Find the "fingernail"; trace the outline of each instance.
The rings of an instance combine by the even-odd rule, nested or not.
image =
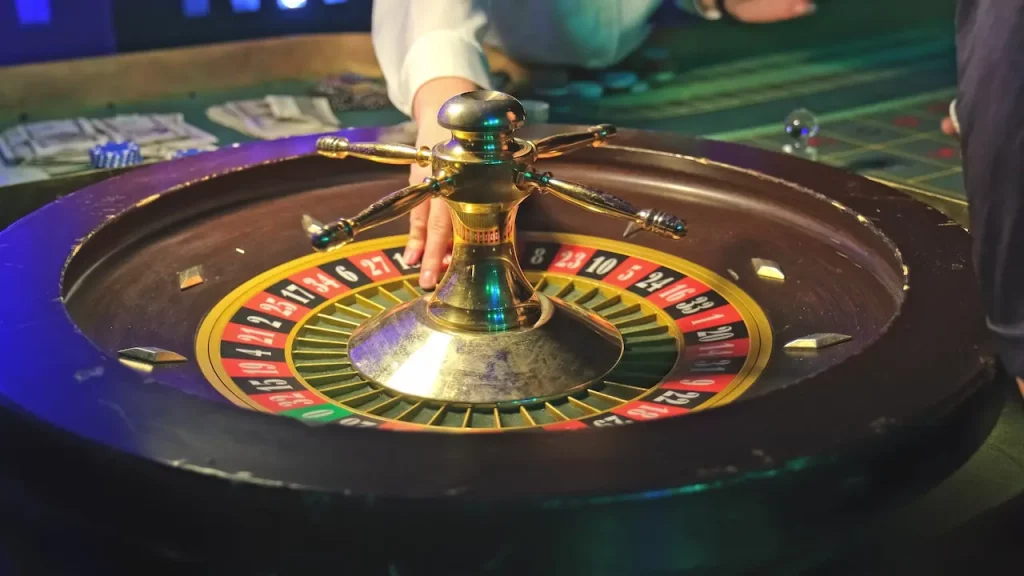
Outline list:
[[[434,287],[436,283],[436,273],[431,270],[426,270],[421,273],[420,279],[420,284],[422,288],[426,289],[430,289]]]
[[[448,254],[443,258],[442,263],[443,265],[448,266],[450,263],[452,259],[452,254]]]
[[[807,2],[803,0],[799,0],[794,6],[794,12],[798,15],[809,15],[814,13],[817,9],[817,5],[813,2]]]
[[[407,247],[403,254],[403,261],[407,264],[411,264],[409,265],[416,264],[414,260],[417,254],[411,247]]]

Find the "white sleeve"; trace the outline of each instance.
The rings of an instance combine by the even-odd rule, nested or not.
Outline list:
[[[419,88],[430,80],[443,77],[458,77],[466,79],[484,88],[490,88],[491,81],[482,41],[487,24],[487,14],[480,0],[374,0],[372,10],[371,37],[376,56],[386,81],[389,99],[403,113],[410,115],[413,98]]]

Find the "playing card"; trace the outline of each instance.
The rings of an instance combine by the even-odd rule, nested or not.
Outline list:
[[[144,161],[160,161],[179,150],[187,149],[216,150],[217,137],[185,122],[183,114],[131,114],[102,118],[78,118],[21,124],[0,132],[0,160],[7,165],[33,169],[28,171],[6,171],[4,177],[12,180],[42,174],[52,177],[91,169],[89,152],[94,146],[112,141],[133,141],[139,144]]]
[[[337,127],[340,123],[331,109],[329,101],[322,97],[304,97],[269,95],[264,98],[270,107],[272,114],[276,120],[297,121],[316,121],[325,125]]]
[[[0,163],[0,186],[6,186],[26,182],[48,179],[51,176],[45,171],[36,167],[18,166],[5,166]]]
[[[217,138],[185,122],[183,114],[166,114],[144,115],[137,114],[117,116],[93,121],[97,128],[115,141],[131,140],[139,144],[143,157],[163,156],[169,148],[175,150],[194,148],[206,149],[216,144]]]
[[[95,129],[89,120],[85,118],[55,120],[20,124],[7,129],[0,136],[4,143],[0,148],[0,152],[8,162],[18,163],[63,156],[75,156],[86,152],[94,146],[108,141],[108,137]]]
[[[112,140],[120,142],[131,140],[142,146],[155,142],[178,139],[184,136],[180,131],[175,129],[177,123],[167,122],[155,115],[148,115],[133,114],[129,115],[120,115],[108,118],[94,119],[93,124],[99,131],[104,133]]]
[[[240,125],[240,131],[252,137],[269,140],[286,137],[292,135],[292,130],[302,127],[300,121],[282,121],[275,118],[268,102],[264,99],[230,102],[226,105],[228,110]]]
[[[0,133],[0,160],[3,164],[12,165],[18,163],[19,159],[11,144],[8,143],[3,133]]]
[[[210,120],[238,131],[255,138],[269,140],[301,135],[314,134],[336,131],[340,125],[332,113],[326,115],[322,104],[304,103],[302,98],[275,97],[259,99],[229,102],[211,108],[206,112]],[[275,116],[275,105],[278,111]]]
[[[29,137],[29,143],[37,157],[47,157],[76,152],[87,151],[96,145],[104,142],[108,139],[96,130],[86,118],[78,118],[73,120],[62,120],[32,123],[23,125]]]

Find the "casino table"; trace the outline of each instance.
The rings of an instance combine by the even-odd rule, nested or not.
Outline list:
[[[952,61],[951,2],[938,7],[911,2],[882,21],[867,8],[836,14],[824,3],[819,17],[834,25],[815,29],[801,23],[753,29],[658,31],[650,45],[669,50],[679,66],[675,81],[641,94],[609,95],[597,101],[552,101],[552,123],[588,125],[606,122],[623,129],[668,131],[776,151],[789,140],[782,130],[782,119],[795,108],[806,107],[815,112],[822,128],[816,142],[822,162],[876,179],[942,211],[948,217],[966,227],[966,211],[957,146],[936,130],[955,89],[955,69]],[[183,112],[188,121],[219,137],[221,146],[248,145],[251,139],[210,122],[204,114],[207,107],[231,99],[304,92],[322,76],[345,71],[374,75],[376,66],[365,34],[281,39],[0,69],[0,85],[19,87],[0,93],[0,129],[23,118],[38,119],[117,112]],[[979,448],[948,477],[909,499],[898,499],[885,513],[863,520],[848,532],[843,546],[830,548],[827,557],[790,558],[786,573],[863,574],[922,572],[941,574],[994,573],[998,564],[1013,560],[1013,535],[1024,532],[1024,468],[1020,446],[1024,436],[1024,407],[1011,385],[1001,380],[998,418]],[[5,226],[36,209],[87,186],[112,181],[133,172],[129,170],[92,171],[0,188],[0,220]],[[406,120],[398,111],[389,109],[345,112],[338,116],[347,128],[386,126]],[[528,86],[531,71],[492,53],[492,65]],[[720,55],[695,57],[693,48],[712,39],[727,47]],[[959,442],[971,444],[970,438],[949,438],[951,453]]]
[[[656,29],[645,47],[618,68],[644,73],[646,51],[662,51],[674,73],[673,79],[644,93],[608,94],[598,100],[552,101],[551,123],[610,122],[626,128],[654,129],[737,142],[776,150],[787,142],[782,120],[795,108],[809,108],[823,125],[815,141],[821,161],[910,188],[917,197],[960,220],[965,216],[965,197],[960,179],[958,146],[935,129],[955,92],[954,44],[950,28],[954,3],[916,0],[882,8],[881,2],[825,3],[813,20],[768,26],[697,26],[690,22]],[[379,73],[366,35],[348,34],[331,36],[319,35],[243,42],[12,67],[0,69],[0,131],[20,121],[130,113],[183,113],[187,121],[219,138],[221,147],[252,140],[248,136],[210,121],[205,111],[218,103],[273,94],[305,94],[323,77],[348,72],[377,77]],[[390,125],[408,120],[393,108],[354,110],[337,114],[343,126]],[[532,70],[491,51],[492,70],[510,75],[513,86],[523,86],[521,97],[530,98]],[[9,194],[19,203],[46,190],[72,189],[101,176],[82,169],[66,185],[51,181],[31,191]]]

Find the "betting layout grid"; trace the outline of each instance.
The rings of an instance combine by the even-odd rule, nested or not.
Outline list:
[[[700,407],[727,390],[742,378],[758,348],[750,332],[749,320],[735,303],[706,283],[658,263],[589,246],[540,241],[523,242],[524,270],[587,277],[635,293],[666,312],[675,322],[684,338],[684,362],[671,372],[651,392],[602,414],[539,426],[540,430],[563,430],[620,425],[682,415]],[[290,333],[316,308],[349,291],[373,283],[401,278],[405,265],[399,252],[372,250],[296,272],[265,287],[239,305],[228,310],[232,317],[219,335],[220,366],[233,388],[245,395],[248,401],[272,413],[308,420],[335,422],[348,426],[419,430],[424,426],[356,413],[332,402],[301,384],[294,369],[286,361],[285,350]],[[308,279],[319,279],[315,284],[329,288],[327,292],[306,290]],[[261,339],[260,345],[253,344],[255,336]]]
[[[875,177],[947,197],[962,200],[966,199],[963,185],[961,152],[958,140],[940,132],[939,123],[947,115],[951,96],[938,95],[914,102],[900,103],[885,109],[855,113],[844,118],[823,121],[818,135],[810,140],[809,144],[817,148],[819,161],[868,176]],[[779,128],[730,140],[779,152],[792,139],[785,134],[780,124]]]

